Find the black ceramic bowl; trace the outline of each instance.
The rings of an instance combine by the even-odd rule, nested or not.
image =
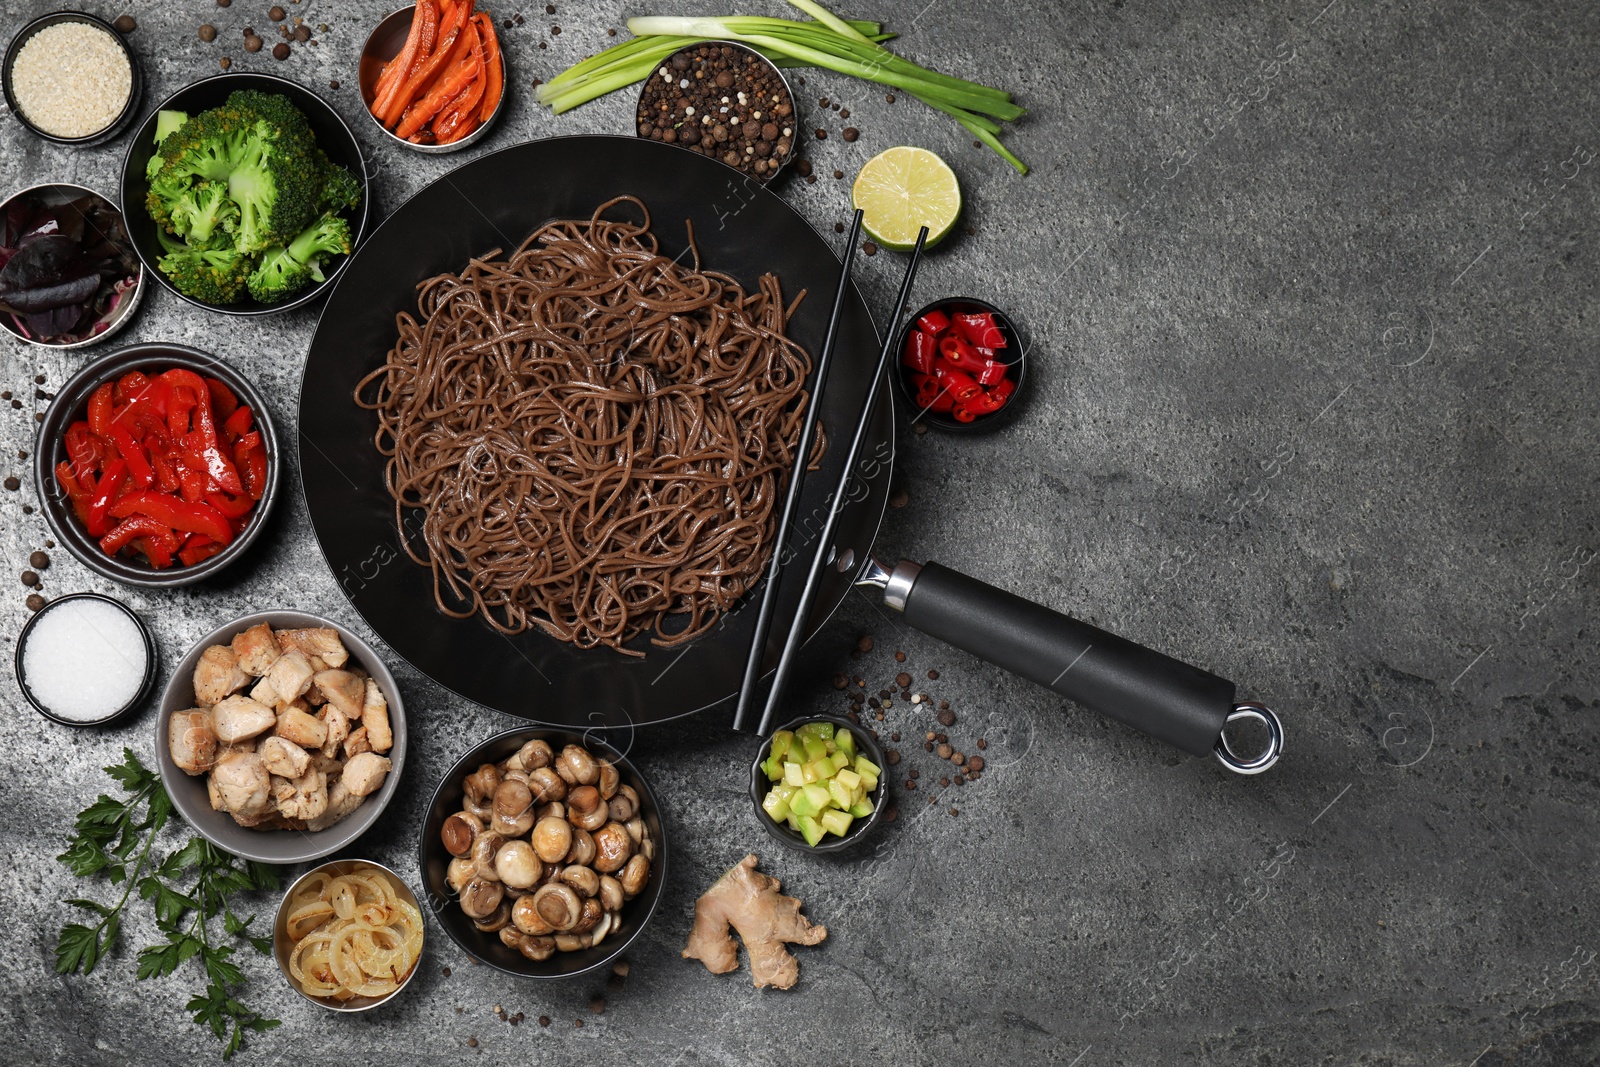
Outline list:
[[[143,704],[151,692],[159,667],[157,648],[147,625],[139,614],[118,599],[95,593],[83,592],[55,598],[31,617],[18,636],[14,657],[14,670],[19,689],[27,701],[43,716],[59,724],[76,727],[113,725],[117,723]],[[142,637],[146,656],[143,681],[133,697],[115,712],[96,720],[77,720],[63,717],[38,698],[27,682],[24,652],[29,638],[40,619],[52,610],[69,610],[72,602],[95,600],[107,603],[122,611],[134,622]]]
[[[137,56],[113,26],[101,19],[85,13],[67,10],[45,15],[27,24],[11,38],[0,67],[0,78],[6,103],[13,116],[32,133],[54,143],[76,147],[89,147],[103,143],[119,135],[136,116],[142,95],[143,79]],[[14,94],[12,75],[14,63],[23,45],[39,31],[50,26],[70,22],[88,23],[105,31],[116,41],[129,62],[131,80],[128,100],[119,114],[109,125],[91,134],[75,138],[58,136],[42,130],[24,115]]]
[[[78,561],[99,575],[130,585],[153,588],[181,587],[218,573],[242,556],[264,529],[278,492],[281,453],[266,403],[251,382],[219,358],[185,346],[151,342],[120,349],[84,366],[64,385],[44,415],[34,453],[34,479],[39,499],[54,536]],[[159,570],[133,558],[107,556],[78,520],[54,476],[56,465],[67,458],[63,435],[72,422],[85,418],[89,396],[104,382],[134,370],[163,369],[182,367],[223,381],[244,404],[253,408],[255,428],[261,433],[268,457],[267,486],[245,529],[219,553],[190,567],[179,564]]]
[[[873,813],[864,819],[854,820],[844,837],[825,835],[817,845],[809,845],[801,834],[770,818],[762,807],[762,801],[773,785],[761,767],[771,749],[772,735],[764,740],[751,766],[750,796],[754,806],[756,818],[771,836],[788,846],[808,853],[835,853],[851,849],[872,834],[882,823],[886,807],[888,767],[882,749],[867,728],[844,719],[827,716],[808,716],[794,720],[777,729],[793,731],[805,723],[824,722],[833,724],[836,729],[848,729],[855,737],[858,751],[882,769],[878,787],[869,795],[874,805]]]
[[[1028,378],[1028,363],[1025,344],[1010,317],[993,305],[977,298],[953,297],[934,301],[912,315],[899,336],[893,377],[900,400],[913,414],[912,422],[923,421],[936,430],[954,433],[982,433],[1000,428],[1014,419],[1025,400]],[[978,416],[973,422],[961,422],[949,415],[922,408],[916,402],[916,392],[910,381],[911,369],[901,362],[907,340],[922,316],[936,309],[947,314],[990,312],[1007,341],[1006,347],[998,350],[999,361],[1008,365],[1007,377],[1015,382],[1015,389],[1003,407],[994,412]]]
[[[369,175],[358,141],[337,112],[315,94],[294,82],[270,75],[247,73],[216,75],[194,83],[170,96],[149,114],[134,133],[124,162],[120,191],[120,205],[133,246],[148,274],[181,298],[196,306],[230,315],[249,316],[272,314],[303,306],[329,291],[354,255],[337,257],[321,283],[313,283],[291,300],[267,305],[248,297],[236,304],[215,304],[195,299],[179,292],[155,265],[163,253],[157,234],[158,230],[145,205],[148,186],[145,169],[155,150],[153,135],[160,110],[179,110],[191,115],[222,105],[232,92],[244,89],[285,95],[306,116],[318,144],[332,163],[346,167],[361,185],[361,204],[348,214],[353,246],[358,246],[365,236],[370,215]]]
[[[419,852],[421,883],[432,914],[448,935],[471,957],[504,972],[521,977],[541,979],[567,979],[602,968],[623,953],[641,934],[658,907],[668,868],[668,849],[655,796],[644,778],[623,754],[590,734],[557,728],[517,728],[491,737],[461,757],[446,774],[432,796],[423,824]],[[445,879],[451,855],[444,848],[440,835],[445,818],[462,810],[463,778],[485,763],[498,763],[533,739],[543,739],[556,751],[569,744],[580,745],[616,766],[624,783],[632,786],[640,797],[640,813],[657,846],[646,889],[622,906],[622,928],[596,946],[575,952],[557,952],[545,961],[533,961],[501,942],[497,934],[480,932],[459,906]]]

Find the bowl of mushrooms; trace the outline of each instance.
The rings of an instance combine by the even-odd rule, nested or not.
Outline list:
[[[374,823],[396,792],[406,752],[405,718],[396,683],[374,650],[352,632],[322,617],[294,611],[268,611],[245,616],[207,633],[176,667],[164,695],[156,727],[156,745],[162,781],[180,815],[205,839],[236,856],[261,862],[289,864],[321,859],[349,845]]]
[[[472,957],[507,973],[532,978],[568,978],[603,967],[628,948],[648,923],[658,905],[667,859],[658,806],[647,783],[625,756],[593,735],[554,728],[521,728],[493,736],[459,759],[435,791],[423,825],[420,852],[421,879],[431,908],[444,931]]]

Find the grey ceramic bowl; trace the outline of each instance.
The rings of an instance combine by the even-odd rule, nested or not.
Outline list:
[[[400,53],[411,28],[415,10],[414,5],[395,11],[383,19],[369,36],[363,48],[358,65],[358,84],[363,107],[370,122],[391,143],[424,154],[448,154],[467,148],[483,139],[501,116],[511,95],[504,47],[498,50],[503,86],[500,99],[487,120],[465,137],[447,144],[416,143],[397,136],[371,113],[375,85],[385,65]]]
[[[301,612],[284,610],[256,612],[223,625],[204,636],[176,666],[163,696],[155,728],[156,749],[162,781],[181,817],[199,834],[214,845],[244,859],[277,864],[294,864],[322,859],[350,845],[377,821],[397,790],[403,772],[407,746],[405,712],[395,680],[374,649],[347,628],[331,620]],[[328,627],[337,630],[353,661],[372,675],[388,703],[394,744],[387,754],[393,765],[381,787],[347,818],[320,832],[277,830],[262,831],[239,826],[229,814],[211,809],[204,775],[189,776],[173,763],[168,742],[168,724],[172,713],[195,708],[192,675],[205,648],[230,641],[237,634],[263,621],[274,628]]]
[[[871,835],[883,822],[886,809],[888,767],[882,749],[866,727],[844,719],[827,716],[807,716],[789,722],[764,739],[751,768],[750,796],[754,806],[756,818],[772,837],[790,847],[808,853],[834,853],[849,850]],[[807,843],[804,837],[784,823],[774,822],[761,806],[765,796],[774,785],[761,768],[771,748],[773,736],[780,730],[794,731],[803,724],[826,721],[837,729],[847,729],[854,735],[859,753],[864,754],[883,771],[878,786],[870,795],[875,810],[864,819],[855,819],[842,838],[827,834],[814,846]]]
[[[361,1012],[386,1003],[398,996],[408,985],[417,972],[426,953],[427,923],[423,922],[423,945],[416,964],[394,992],[382,997],[359,996],[343,1002],[307,994],[290,975],[289,962],[294,946],[287,933],[287,921],[290,910],[290,902],[296,890],[309,879],[319,874],[345,875],[360,867],[375,867],[390,878],[400,899],[422,910],[412,888],[393,870],[372,860],[347,859],[327,862],[307,872],[296,879],[285,894],[276,914],[273,932],[274,957],[287,983],[305,999],[331,1011],[343,1013]]]
[[[84,366],[63,386],[45,413],[34,449],[34,484],[45,516],[57,540],[81,563],[97,574],[125,584],[149,588],[169,588],[190,584],[216,574],[243,556],[265,528],[279,492],[281,453],[266,403],[249,379],[217,357],[180,345],[153,343],[124,347]],[[190,567],[176,562],[164,570],[128,556],[107,556],[77,518],[55,478],[56,464],[67,458],[63,435],[72,422],[84,418],[90,396],[101,384],[134,370],[163,370],[180,367],[223,381],[244,405],[250,406],[267,452],[267,485],[247,525],[223,551]]]

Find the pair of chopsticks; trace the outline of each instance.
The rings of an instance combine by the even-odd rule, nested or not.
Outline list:
[[[856,429],[833,495],[828,517],[814,548],[802,594],[791,621],[756,730],[760,736],[770,732],[817,593],[836,526],[848,498],[847,491],[893,359],[903,317],[929,230],[922,226],[910,256],[871,382],[856,422]],[[789,481],[748,655],[733,724],[735,730],[749,731],[765,651],[773,620],[782,571],[783,547],[800,497],[844,301],[849,282],[862,220],[862,210],[855,211],[838,285]]]

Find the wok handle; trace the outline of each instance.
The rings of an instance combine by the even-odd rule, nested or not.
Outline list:
[[[1273,712],[1258,705],[1237,705],[1233,682],[939,565],[903,562],[884,576],[885,599],[915,628],[1194,755],[1215,754],[1230,769],[1254,774],[1275,762],[1282,746],[1281,726]],[[1255,718],[1267,725],[1271,738],[1267,752],[1254,758],[1239,758],[1227,744],[1223,731],[1231,720],[1243,717]]]

